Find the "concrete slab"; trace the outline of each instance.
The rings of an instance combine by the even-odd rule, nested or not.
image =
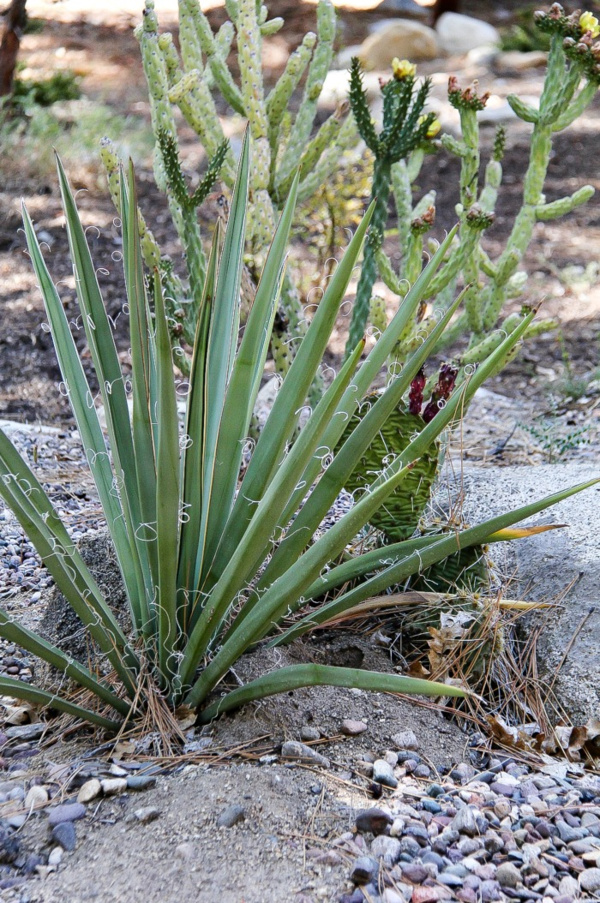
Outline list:
[[[557,600],[572,582],[577,581],[549,617],[547,610],[524,618],[525,629],[544,623],[538,646],[538,668],[541,676],[550,682],[560,666],[553,690],[574,723],[583,723],[590,717],[600,717],[600,484],[566,500],[531,519],[527,523],[567,523],[567,528],[492,547],[494,562],[505,575],[516,575],[518,590],[511,586],[510,597],[549,601]],[[571,486],[600,476],[600,461],[596,467],[589,464],[560,464],[535,467],[468,468],[450,482],[456,492],[462,483],[465,496],[462,514],[472,524]]]

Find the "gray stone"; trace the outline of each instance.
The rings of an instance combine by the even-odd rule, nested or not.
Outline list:
[[[127,778],[127,789],[138,791],[143,791],[151,788],[155,786],[157,780],[155,776],[147,775],[129,775]]]
[[[411,730],[407,730],[396,733],[391,737],[392,741],[398,750],[411,750],[415,751],[419,749],[419,743],[416,734]]]
[[[340,726],[341,733],[347,736],[357,736],[364,732],[368,729],[368,725],[362,721],[349,719],[345,719]]]
[[[473,837],[479,833],[476,817],[476,813],[469,806],[465,806],[457,812],[450,826],[462,834],[466,834]]]
[[[390,70],[393,58],[408,59],[412,62],[435,59],[439,53],[437,36],[434,30],[420,23],[409,20],[397,19],[375,33],[368,36],[360,47],[359,59],[366,70]]]
[[[316,764],[326,768],[330,767],[330,760],[310,747],[298,741],[287,741],[283,743],[281,753],[284,758],[295,759],[301,760],[312,764]]]
[[[217,827],[223,827],[230,828],[245,819],[246,813],[244,808],[238,804],[232,804],[225,808],[219,815],[216,821]]]
[[[60,804],[49,811],[48,822],[51,828],[63,822],[72,822],[83,818],[86,813],[86,807],[81,803],[76,802],[72,803]]]
[[[502,887],[516,888],[521,881],[521,873],[511,862],[504,862],[499,865],[496,874],[497,880]]]
[[[134,815],[136,820],[142,823],[148,823],[156,820],[161,816],[161,811],[159,808],[152,806],[146,806],[135,810]]]
[[[600,557],[598,553],[597,537],[600,531],[600,490],[595,486],[567,499],[536,518],[534,522],[567,523],[569,528],[540,534],[494,550],[494,560],[503,573],[518,573],[519,583],[514,590],[516,597],[527,587],[526,599],[533,601],[553,598],[573,582],[566,605],[557,608],[550,620],[544,612],[526,616],[519,621],[522,630],[533,630],[543,626],[536,647],[539,678],[554,681],[553,688],[561,708],[568,712],[573,723],[595,717],[600,709],[600,617],[591,613],[597,604],[597,589],[600,582]],[[464,517],[476,522],[556,492],[557,487],[569,487],[598,477],[597,465],[566,463],[540,466],[535,468],[512,466],[499,469],[492,474],[465,468],[461,478],[461,487],[465,493]]]
[[[7,727],[4,730],[6,737],[14,739],[17,738],[23,741],[29,741],[39,739],[43,734],[47,726],[44,722],[37,722],[31,724],[15,725]]]
[[[540,67],[546,67],[548,56],[546,52],[533,50],[528,52],[510,51],[496,54],[494,58],[494,69],[498,72],[510,72],[515,71],[519,72]]]
[[[446,12],[441,15],[436,24],[436,31],[440,49],[450,55],[463,55],[476,48],[488,45],[496,45],[500,43],[500,35],[496,28],[483,20],[453,12]]]
[[[300,730],[300,737],[301,741],[307,742],[314,741],[318,741],[321,736],[321,732],[315,727],[311,725],[303,725]]]
[[[372,808],[360,811],[355,820],[356,829],[360,833],[371,833],[378,835],[386,833],[393,820],[390,814],[379,808]]]
[[[369,883],[377,878],[379,871],[379,864],[377,860],[371,857],[365,856],[360,856],[354,863],[351,874],[351,879],[355,884],[364,885]]]
[[[54,842],[60,845],[65,851],[70,852],[76,849],[76,830],[72,821],[65,821],[54,826],[51,833],[51,837]]]
[[[393,767],[389,763],[382,759],[378,759],[373,764],[373,779],[375,782],[391,788],[396,788],[398,785],[398,781],[394,775]]]
[[[589,868],[580,873],[579,878],[579,884],[581,889],[590,893],[597,893],[600,889],[600,868]]]
[[[403,16],[417,18],[415,19],[427,18],[428,11],[413,0],[383,0],[377,7],[377,12],[388,12]]]
[[[400,841],[393,837],[383,835],[379,835],[372,840],[371,847],[371,851],[372,855],[383,860],[385,866],[390,867],[397,861],[400,854]]]

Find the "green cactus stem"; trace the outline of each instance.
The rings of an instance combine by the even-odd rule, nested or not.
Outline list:
[[[350,353],[360,340],[365,330],[373,286],[377,276],[376,254],[381,246],[387,217],[393,165],[408,157],[412,151],[426,142],[429,131],[435,119],[434,114],[423,114],[430,86],[427,80],[417,89],[415,85],[415,76],[412,67],[402,71],[395,71],[394,77],[382,87],[383,105],[383,126],[378,136],[371,118],[358,59],[354,58],[351,65],[349,100],[359,133],[375,157],[371,198],[377,201],[365,247],[362,270],[359,280],[346,349],[346,355]]]

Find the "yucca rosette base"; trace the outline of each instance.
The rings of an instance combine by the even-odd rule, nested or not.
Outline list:
[[[387,547],[384,560],[362,555],[336,566],[348,545],[457,416],[474,391],[505,359],[528,324],[520,325],[393,459],[387,462],[352,509],[326,532],[312,538],[358,460],[398,405],[452,315],[448,312],[333,455],[346,425],[417,308],[452,239],[451,234],[407,295],[396,317],[359,368],[363,342],[352,352],[300,431],[297,426],[304,399],[320,365],[373,211],[365,216],[331,279],[240,480],[244,451],[277,306],[298,183],[295,179],[267,255],[256,295],[241,338],[238,333],[240,285],[245,239],[250,147],[245,140],[226,233],[216,235],[207,267],[188,384],[179,384],[174,373],[170,335],[159,273],[151,273],[153,298],[149,299],[140,242],[132,167],[120,179],[125,279],[130,327],[131,373],[124,377],[72,191],[59,162],[59,178],[81,314],[106,416],[108,447],[65,313],[42,255],[27,211],[23,216],[28,247],[44,300],[59,363],[119,564],[131,617],[132,635],[126,635],[32,470],[0,431],[0,497],[11,508],[67,600],[112,668],[110,680],[72,659],[60,649],[16,623],[9,613],[0,609],[0,634],[48,662],[88,693],[89,703],[69,700],[67,680],[58,694],[0,677],[0,692],[80,716],[112,731],[153,703],[143,687],[155,686],[168,706],[198,706],[202,720],[265,695],[325,683],[389,692],[457,696],[466,690],[393,674],[377,674],[306,664],[271,672],[232,692],[222,692],[219,685],[245,651],[262,642],[279,644],[327,619],[331,604],[315,604],[350,564],[353,578],[370,575],[351,590],[333,593],[338,612],[461,549],[484,542],[494,533],[584,487],[578,487],[436,541],[425,536]],[[182,432],[179,428],[177,398],[185,389],[187,414]]]

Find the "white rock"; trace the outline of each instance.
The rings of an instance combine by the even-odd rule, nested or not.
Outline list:
[[[45,788],[39,785],[34,785],[29,790],[25,798],[24,803],[25,808],[29,809],[32,808],[37,808],[46,805],[49,800],[48,792]]]
[[[327,73],[318,102],[318,108],[331,108],[348,99],[349,87],[349,61],[347,66],[332,70]],[[368,99],[372,101],[380,95],[379,74],[367,72],[363,74],[363,85]],[[259,397],[268,384],[268,383],[259,391]],[[353,56],[358,55],[354,51]]]
[[[118,777],[116,778],[105,779],[101,781],[101,786],[103,794],[106,796],[116,795],[123,792],[127,789],[127,779]]]
[[[434,30],[417,22],[399,19],[377,32],[371,35],[363,42],[359,55],[364,68],[368,70],[385,70],[390,69],[393,58],[408,59],[412,62],[435,59],[439,54],[438,41]]]
[[[463,55],[474,49],[485,45],[496,44],[500,43],[500,35],[496,28],[483,20],[453,12],[446,12],[440,16],[436,24],[436,29],[439,46],[442,51],[450,55]]]
[[[523,71],[534,68],[542,67],[546,66],[548,56],[546,52],[533,50],[528,52],[510,51],[496,54],[494,61],[494,68],[500,71]]]
[[[80,789],[76,800],[81,803],[86,803],[98,797],[102,789],[101,781],[96,778],[92,778],[83,784]]]
[[[62,860],[63,856],[63,851],[61,847],[57,846],[52,849],[48,857],[48,866],[58,866]]]

